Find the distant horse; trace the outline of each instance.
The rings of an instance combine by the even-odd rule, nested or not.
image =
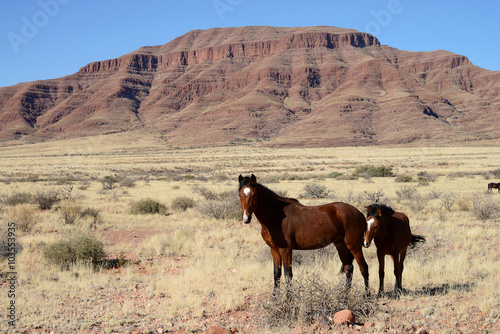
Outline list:
[[[488,192],[491,192],[493,188],[494,189],[498,189],[499,193],[500,191],[500,183],[489,183],[488,186]]]
[[[250,177],[239,176],[239,191],[240,201],[243,213],[243,223],[247,224],[251,223],[252,213],[256,216],[262,227],[261,234],[266,244],[270,247],[274,266],[274,289],[279,286],[282,264],[284,265],[284,272],[287,284],[292,280],[292,250],[308,250],[322,248],[332,243],[336,246],[346,277],[346,289],[350,288],[352,279],[353,269],[352,263],[355,257],[364,279],[365,288],[368,294],[368,266],[362,252],[363,235],[366,229],[366,222],[363,214],[356,208],[348,204],[340,202],[317,206],[304,206],[295,199],[281,197],[268,188],[258,183],[253,173]]]
[[[391,255],[394,265],[394,274],[396,278],[394,292],[397,296],[402,290],[402,279],[403,265],[408,247],[413,248],[418,242],[425,242],[425,237],[418,235],[412,235],[408,218],[404,213],[396,212],[391,208],[380,204],[373,204],[367,207],[367,231],[365,235],[363,246],[368,248],[374,239],[377,249],[377,255],[379,263],[379,294],[382,294],[384,289],[384,275],[385,255]]]

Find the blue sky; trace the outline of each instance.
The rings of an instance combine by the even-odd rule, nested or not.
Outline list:
[[[74,73],[90,62],[118,57],[146,45],[162,45],[191,30],[234,26],[265,25],[289,27],[323,25],[351,28],[374,34],[382,43],[402,50],[423,51],[443,49],[467,56],[475,65],[491,70],[500,71],[500,47],[498,37],[500,30],[500,0],[490,0],[473,2],[469,0],[352,0],[297,1],[267,0],[195,0],[190,1],[148,0],[139,1],[119,0],[0,0],[0,88],[22,82],[61,77]]]

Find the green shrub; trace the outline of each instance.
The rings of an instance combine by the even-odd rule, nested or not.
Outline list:
[[[6,195],[2,196],[2,201],[5,205],[14,206],[20,204],[26,204],[31,202],[32,200],[32,195],[29,193],[21,192],[17,192],[19,193],[14,193],[10,195]]]
[[[390,177],[394,176],[393,172],[392,171],[392,166],[387,167],[385,166],[381,166],[377,167],[372,165],[362,165],[364,166],[357,167],[353,174],[354,177]]]
[[[81,235],[65,240],[61,240],[51,244],[47,245],[43,252],[44,258],[51,264],[59,266],[63,269],[68,269],[68,267],[79,262],[96,265],[106,257],[106,254],[103,248],[103,244],[91,235]]]
[[[418,181],[419,185],[429,185],[430,182],[434,182],[436,177],[426,172],[421,172],[419,173],[418,174]]]
[[[343,175],[343,174],[339,172],[334,171],[330,173],[326,176],[329,178],[337,178]]]
[[[181,197],[176,197],[172,202],[171,207],[176,210],[183,211],[185,211],[190,208],[193,208],[195,204],[194,199],[190,197],[184,196],[179,196]]]
[[[166,212],[166,206],[157,201],[147,198],[149,199],[143,199],[132,203],[131,206],[131,213],[134,214],[165,214]]]
[[[408,183],[413,182],[413,178],[411,176],[407,175],[398,175],[395,180],[396,182],[401,183]]]

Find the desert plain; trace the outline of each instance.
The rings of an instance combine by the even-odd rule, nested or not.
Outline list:
[[[158,136],[128,132],[116,134],[0,147],[0,221],[2,238],[6,239],[11,223],[15,223],[15,240],[22,248],[13,259],[2,258],[0,265],[0,303],[1,333],[205,333],[212,325],[239,333],[500,333],[499,253],[500,195],[497,190],[487,191],[488,182],[500,182],[500,147],[445,147],[393,146],[305,148],[273,148],[257,143],[206,148],[175,148],[167,146]],[[256,174],[257,180],[282,195],[296,198],[307,206],[339,201],[350,203],[363,212],[366,205],[378,201],[408,214],[413,233],[426,236],[427,242],[408,252],[403,275],[404,294],[396,299],[390,292],[394,285],[392,261],[386,257],[385,274],[385,294],[378,296],[378,266],[375,245],[363,250],[369,266],[371,297],[364,296],[359,268],[354,264],[353,289],[345,295],[336,293],[343,286],[344,276],[339,274],[340,261],[333,245],[321,250],[294,252],[292,298],[288,301],[284,295],[272,296],[273,266],[269,249],[260,236],[260,225],[255,218],[250,225],[242,225],[237,190],[237,175]],[[50,257],[47,250],[64,241],[70,247],[80,236],[86,236],[105,251],[96,261],[57,262],[65,253]],[[349,306],[356,314],[356,323],[348,325],[335,325],[332,320],[333,313]],[[52,194],[56,198],[49,208],[41,208],[39,198]],[[15,321],[10,324],[8,307],[15,302]],[[12,284],[9,279],[11,261],[17,276]],[[136,206],[145,199],[154,204],[146,209]],[[378,170],[388,171],[387,175],[378,177]],[[309,303],[313,294],[318,298]]]

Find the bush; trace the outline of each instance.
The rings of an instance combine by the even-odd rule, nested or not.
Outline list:
[[[197,191],[204,199],[209,200],[214,200],[219,198],[220,196],[220,195],[213,191],[205,187],[196,187],[192,190],[196,193]]]
[[[423,195],[418,192],[414,194],[410,200],[408,200],[408,204],[413,211],[417,213],[421,211],[426,208],[428,203],[432,200],[432,196],[429,194]]]
[[[408,183],[413,182],[413,178],[411,176],[407,175],[398,175],[395,180],[396,182],[401,183]]]
[[[171,207],[176,210],[183,211],[185,211],[190,208],[194,207],[195,203],[193,198],[185,196],[179,196],[181,197],[176,197],[172,202]]]
[[[108,175],[101,179],[103,190],[110,190],[115,188],[117,183],[121,180],[120,179],[117,175]]]
[[[31,202],[32,200],[32,196],[30,193],[20,192],[18,193],[14,193],[11,195],[6,195],[2,196],[2,201],[5,205],[14,206],[18,205],[19,204],[26,204]]]
[[[362,165],[364,166],[357,167],[353,174],[354,177],[390,177],[394,176],[393,171],[392,173],[392,168],[390,165],[389,167],[383,166],[376,167],[372,165]]]
[[[303,197],[308,198],[324,198],[328,197],[328,195],[329,191],[327,190],[326,186],[315,184],[317,183],[309,183],[304,186],[304,192]]]
[[[121,187],[125,187],[132,188],[136,186],[136,184],[134,180],[130,178],[126,177],[119,181],[119,183]]]
[[[134,214],[165,214],[166,212],[166,206],[157,201],[156,201],[152,199],[143,199],[138,201],[131,204],[131,213]]]
[[[333,319],[334,314],[339,311],[346,309],[351,310],[358,319],[365,317],[375,312],[377,308],[377,301],[373,298],[365,297],[364,292],[357,287],[353,286],[350,293],[346,294],[344,283],[336,284],[323,280],[314,274],[309,274],[301,280],[294,280],[292,285],[288,287],[286,292],[278,294],[270,298],[270,300],[263,300],[260,305],[263,315],[262,320],[266,326],[277,327],[281,328],[286,327],[290,327],[298,323],[318,323],[327,319]]]
[[[470,198],[466,197],[460,197],[456,202],[457,206],[460,211],[468,211],[471,209],[472,205]]]
[[[82,209],[80,205],[75,201],[71,199],[69,199],[62,202],[60,208],[59,207],[59,212],[65,224],[71,224],[75,223],[77,219],[81,216]]]
[[[492,199],[479,196],[474,196],[473,202],[472,211],[475,217],[483,222],[493,218],[497,217],[498,213],[500,210],[500,205]]]
[[[239,199],[238,194],[232,191],[228,191],[220,193],[210,193],[210,199],[203,201],[197,205],[197,210],[201,213],[210,217],[217,219],[242,219],[242,214],[241,207]]]
[[[379,189],[379,190],[371,192],[365,191],[364,193],[364,197],[371,203],[380,203],[382,199],[385,195],[383,191],[384,190]]]
[[[431,184],[429,183],[435,181],[435,176],[433,176],[430,174],[426,172],[419,172],[417,176],[417,180],[419,185],[423,185],[423,186]]]
[[[58,241],[52,244],[47,245],[43,252],[44,258],[51,264],[59,266],[63,269],[69,269],[69,266],[79,263],[79,262],[96,265],[106,257],[103,247],[103,244],[91,235],[81,235],[65,240]]]
[[[80,212],[80,217],[83,218],[90,217],[91,219],[90,226],[91,230],[96,228],[98,224],[102,222],[102,219],[99,210],[88,207]]]
[[[54,204],[55,204],[60,201],[58,194],[55,190],[48,190],[46,191],[37,191],[34,197],[35,203],[37,203],[40,209],[43,210],[50,210]]]
[[[334,172],[329,173],[327,176],[329,178],[337,178],[343,175],[342,173],[334,171]]]
[[[398,202],[404,200],[411,200],[416,193],[417,193],[417,189],[414,187],[402,187],[398,190],[396,190],[396,194],[398,198]]]
[[[451,211],[451,209],[453,205],[456,201],[456,194],[452,192],[446,192],[441,195],[440,200],[443,206],[447,211]]]
[[[496,178],[500,178],[500,168],[498,168],[489,172]]]
[[[30,232],[35,224],[37,223],[37,217],[35,208],[29,204],[22,204],[17,206],[13,209],[11,213],[10,218],[15,223],[18,230],[22,232]]]

